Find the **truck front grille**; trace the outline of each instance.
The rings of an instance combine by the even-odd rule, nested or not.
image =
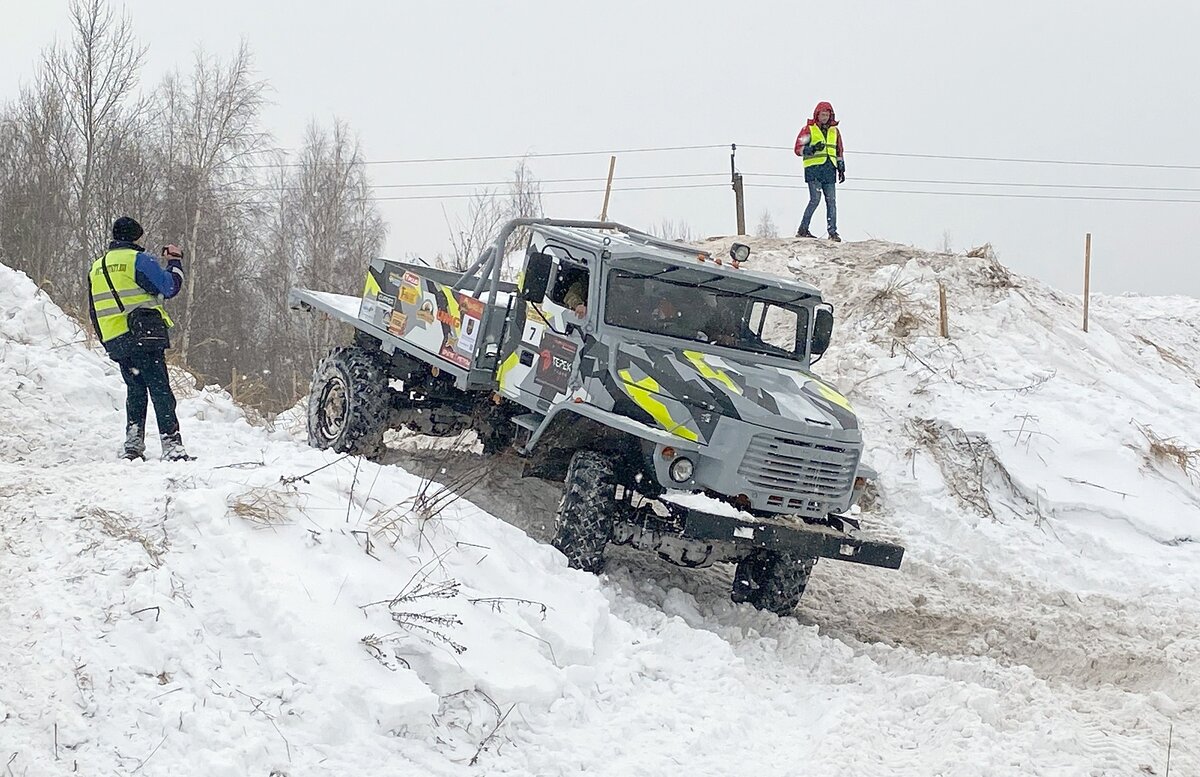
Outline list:
[[[859,457],[859,448],[825,440],[808,440],[761,434],[753,437],[738,473],[754,486],[768,493],[765,508],[779,510],[794,510],[808,516],[822,517],[836,507],[840,508],[852,490]]]

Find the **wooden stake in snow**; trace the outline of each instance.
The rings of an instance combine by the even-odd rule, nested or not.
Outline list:
[[[1085,247],[1085,266],[1084,279],[1083,302],[1083,331],[1086,333],[1089,329],[1088,325],[1090,293],[1090,266],[1091,244],[1091,234],[1086,232]]]
[[[616,156],[610,156],[610,161],[605,192],[602,209],[599,221],[607,221],[608,210],[615,168]]]
[[[940,335],[944,338],[948,338],[948,324],[947,301],[946,291],[943,283],[939,280],[938,284],[939,292],[939,327]]]

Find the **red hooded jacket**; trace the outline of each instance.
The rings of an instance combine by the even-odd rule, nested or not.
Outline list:
[[[809,144],[811,137],[810,127],[817,124],[817,117],[821,110],[828,110],[830,114],[829,126],[837,126],[836,116],[832,106],[829,102],[823,101],[818,103],[814,109],[812,118],[808,120],[807,124],[800,132],[795,142],[794,151],[797,156],[802,156],[804,146]],[[842,133],[839,128],[837,140],[837,156],[840,161],[843,157],[843,148]]]

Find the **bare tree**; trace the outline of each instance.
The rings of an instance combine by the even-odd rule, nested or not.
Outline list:
[[[772,238],[778,237],[778,229],[769,210],[763,209],[759,222],[755,230],[755,235],[759,237]]]
[[[42,81],[22,90],[18,99],[4,109],[0,119],[0,261],[25,272],[41,286],[54,293],[64,286],[60,300],[65,302],[80,283],[83,269],[61,260],[64,254],[74,255],[70,249],[75,235],[70,213],[72,200],[71,170],[54,150],[55,138],[65,135],[67,118],[61,98]]]
[[[206,281],[214,274],[216,257],[211,240],[202,240],[202,225],[208,225],[207,235],[212,235],[213,217],[219,211],[239,201],[232,190],[247,179],[250,163],[266,146],[269,136],[258,127],[259,115],[264,103],[265,83],[255,77],[249,48],[244,42],[230,61],[223,63],[199,50],[195,55],[192,70],[186,80],[177,74],[169,75],[158,92],[157,114],[162,117],[159,139],[169,202],[169,215],[164,226],[169,233],[182,235],[189,268],[182,296],[182,317],[189,322],[195,304],[199,278]],[[187,364],[196,334],[193,326],[185,326],[179,342],[179,358]],[[229,273],[227,264],[220,272]]]
[[[543,215],[541,183],[533,175],[526,159],[521,159],[515,168],[506,193],[490,189],[477,190],[470,202],[466,218],[457,220],[452,226],[443,206],[443,214],[449,230],[453,256],[449,268],[463,272],[492,241],[504,223],[513,218],[537,218]],[[506,252],[528,240],[529,231],[521,228],[510,237]]]
[[[98,181],[117,175],[114,148],[124,140],[136,136],[142,121],[142,103],[134,95],[146,48],[137,44],[128,14],[117,14],[106,0],[71,0],[69,6],[72,34],[69,44],[51,46],[44,55],[36,92],[40,93],[28,107],[44,112],[34,121],[50,131],[44,138],[50,153],[57,157],[52,167],[69,174],[69,215],[77,264],[62,281],[81,290],[84,266],[102,249],[107,226],[119,203],[100,197]],[[61,110],[62,122],[54,115]]]
[[[287,310],[287,294],[290,287],[299,286],[322,291],[358,294],[370,261],[378,256],[386,236],[386,226],[370,196],[370,189],[360,145],[346,124],[337,120],[329,130],[310,123],[303,146],[293,164],[274,184],[279,199],[263,232],[269,243],[262,252],[270,262],[261,272],[271,280],[270,305],[277,319],[268,329],[275,334],[271,347],[265,349],[280,375],[302,374],[306,378],[341,333],[336,322],[313,316],[299,316]]]
[[[672,240],[677,240],[683,242],[690,242],[695,239],[693,231],[689,224],[684,220],[663,219],[657,226],[650,229],[650,233],[662,238]]]
[[[456,219],[452,225],[443,205],[443,215],[450,233],[451,253],[448,269],[464,272],[494,237],[507,217],[507,210],[499,194],[494,189],[480,189],[475,192],[469,203],[466,217]]]

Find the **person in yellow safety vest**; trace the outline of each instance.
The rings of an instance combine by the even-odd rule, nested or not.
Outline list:
[[[186,460],[191,458],[183,447],[176,410],[176,400],[171,389],[163,352],[170,347],[168,330],[173,324],[162,303],[178,294],[183,285],[182,252],[172,244],[162,250],[169,260],[166,269],[138,243],[144,233],[139,223],[130,217],[120,217],[113,223],[111,243],[106,253],[94,261],[88,273],[90,292],[90,315],[94,329],[109,355],[118,365],[127,388],[126,411],[126,431],[123,453],[125,460],[144,459],[147,394],[154,406],[162,448],[162,458],[168,460]]]
[[[845,168],[842,138],[832,105],[822,100],[814,109],[813,116],[797,137],[794,149],[796,155],[802,157],[806,182],[809,190],[810,198],[797,233],[797,237],[810,238],[816,237],[809,231],[809,225],[823,194],[826,204],[827,225],[829,239],[836,242],[842,242],[837,230],[836,191],[835,183],[845,183]]]

